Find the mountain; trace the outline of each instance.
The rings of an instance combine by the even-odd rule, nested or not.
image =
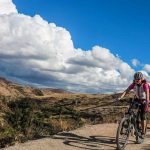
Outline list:
[[[11,81],[9,81],[4,78],[0,77],[0,96],[6,96],[15,98],[18,97],[25,97],[40,96],[44,96],[54,93],[70,93],[70,92],[60,89],[44,88],[36,88],[28,86],[20,85],[22,84],[15,83]]]

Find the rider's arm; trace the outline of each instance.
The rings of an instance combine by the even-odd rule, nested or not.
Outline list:
[[[148,84],[144,84],[144,88],[146,96],[146,100],[148,104],[149,101],[149,85]]]
[[[122,95],[118,98],[121,99],[128,93],[130,93],[128,92],[134,88],[134,83],[133,83],[121,94]]]
[[[130,91],[128,87],[121,95],[119,99],[121,99]]]
[[[146,90],[146,99],[148,103],[149,101],[149,90],[150,89]]]

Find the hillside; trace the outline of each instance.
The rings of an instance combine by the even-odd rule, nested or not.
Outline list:
[[[57,133],[61,131],[67,131],[75,129],[82,126],[86,124],[91,124],[108,123],[117,122],[123,115],[127,107],[127,99],[133,96],[131,92],[124,100],[118,103],[114,103],[114,101],[118,96],[118,94],[80,94],[70,93],[62,90],[46,89],[38,89],[31,87],[22,86],[11,82],[5,79],[1,78],[0,81],[0,109],[0,147],[4,147],[11,144],[15,143],[16,141],[23,142],[33,139],[37,139],[43,137],[52,135]]]
[[[44,88],[43,89],[31,87],[30,86],[26,86],[15,83],[12,82],[7,80],[4,78],[0,77],[0,96],[4,96],[13,98],[22,97],[26,97],[41,96],[48,95],[54,93],[71,93],[69,92],[68,92],[64,90],[60,89]]]

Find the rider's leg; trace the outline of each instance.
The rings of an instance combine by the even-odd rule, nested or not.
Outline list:
[[[145,134],[146,124],[146,120],[143,120],[141,121],[142,133]]]
[[[141,110],[141,121],[142,133],[145,134],[146,124],[147,112],[146,112],[143,110]]]
[[[141,129],[142,127],[141,138],[143,138],[144,140],[145,134],[146,122],[147,121],[143,118],[144,116],[142,114],[141,119]]]

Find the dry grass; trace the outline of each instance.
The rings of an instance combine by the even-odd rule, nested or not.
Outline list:
[[[0,139],[3,144],[0,147],[5,146],[5,140],[7,141],[6,144],[15,140],[22,141],[22,139],[30,139],[39,137],[42,134],[46,134],[50,135],[62,131],[67,130],[71,130],[83,125],[84,124],[91,124],[106,123],[115,122],[121,118],[124,113],[126,106],[127,108],[127,103],[124,101],[117,104],[112,101],[119,96],[116,94],[91,94],[71,93],[60,90],[42,89],[37,89],[30,87],[26,87],[8,82],[2,79],[0,82],[0,92],[3,93],[3,96],[0,96],[1,101],[0,104],[0,128],[1,134]],[[128,99],[134,95],[130,94],[127,98]],[[7,138],[10,140],[6,140]]]

